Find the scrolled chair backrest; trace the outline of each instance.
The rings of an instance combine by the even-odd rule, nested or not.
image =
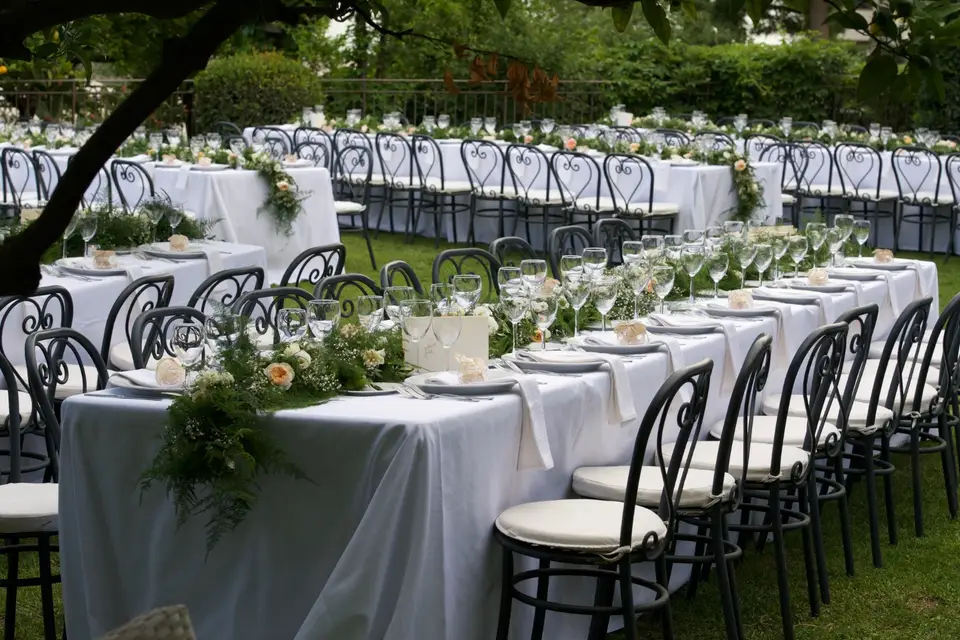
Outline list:
[[[56,285],[38,288],[32,295],[6,297],[0,298],[0,353],[10,358],[12,354],[7,351],[9,345],[20,344],[19,337],[26,338],[39,331],[72,326],[74,306],[72,296],[66,288]],[[28,388],[28,382],[18,373],[14,373],[22,389]]]
[[[802,186],[803,177],[806,173],[808,160],[807,154],[792,143],[786,142],[777,142],[765,147],[759,157],[759,162],[775,162],[781,164],[781,189],[785,191],[798,189]]]
[[[13,366],[4,355],[0,352],[0,379],[4,384],[5,389],[0,389],[0,394],[5,394],[7,399],[7,415],[0,424],[7,434],[20,434],[9,438],[9,452],[5,455],[9,458],[8,469],[0,472],[0,476],[6,475],[9,482],[20,482],[21,472],[32,470],[23,468],[21,458],[28,457],[45,461],[45,456],[23,452],[21,448],[22,436],[31,425],[35,423],[37,416],[38,408],[36,399],[30,394],[24,394],[28,399],[26,403],[22,402],[19,383],[19,378]]]
[[[504,267],[508,266],[519,267],[522,260],[531,259],[536,258],[536,252],[530,244],[523,238],[515,236],[509,236],[496,239],[490,243],[488,251],[496,257],[500,264]]]
[[[353,273],[346,273],[322,279],[317,285],[314,291],[315,299],[322,299],[339,300],[342,318],[347,319],[354,317],[358,312],[356,299],[361,296],[383,296],[383,290],[379,285],[366,275]]]
[[[551,167],[556,178],[560,194],[567,207],[575,212],[595,212],[601,209],[600,205],[602,172],[599,164],[594,158],[586,154],[574,151],[561,150],[553,154],[550,158]]]
[[[211,314],[219,308],[232,306],[236,300],[246,292],[262,289],[264,283],[265,275],[262,267],[243,267],[239,268],[224,270],[212,275],[202,282],[189,298],[187,306],[193,307],[206,314]]]
[[[134,343],[132,339],[132,330],[138,315],[144,312],[169,305],[174,289],[174,276],[169,274],[156,274],[142,277],[129,284],[120,292],[111,308],[106,321],[100,352],[101,359],[110,366],[110,351],[114,344],[114,335],[117,321],[125,311],[123,319],[123,337],[134,353]]]
[[[446,176],[441,148],[434,138],[425,135],[415,134],[411,138],[411,143],[416,171],[419,175],[424,187],[428,191],[435,193],[443,191],[446,187]],[[435,179],[428,181],[429,177]]]
[[[207,316],[193,307],[185,306],[165,306],[144,311],[134,321],[130,341],[133,364],[135,369],[145,369],[151,360],[158,361],[165,357],[176,357],[173,340],[174,328],[184,323],[195,326],[201,336]]]
[[[883,168],[883,158],[878,151],[867,145],[849,142],[836,144],[833,152],[834,162],[843,192],[850,197],[858,199],[878,199],[882,180]]]
[[[248,331],[251,327],[259,337],[271,336],[273,344],[279,343],[281,339],[278,320],[280,312],[285,309],[298,308],[307,313],[310,303],[316,299],[310,292],[294,286],[275,287],[247,292],[240,296],[233,304],[232,310],[234,314],[248,319]]]
[[[731,136],[721,131],[709,130],[702,130],[695,134],[691,142],[696,146],[700,140],[708,136],[712,136],[711,151],[734,151],[736,147],[735,143]]]
[[[639,234],[632,228],[628,222],[621,218],[605,218],[597,221],[593,229],[594,241],[594,246],[606,248],[607,254],[607,268],[612,268],[623,263],[622,248],[624,242],[639,240]]]
[[[663,135],[665,146],[673,148],[677,148],[689,145],[690,143],[690,137],[684,132],[679,130],[666,128],[659,128],[654,131],[659,134]]]
[[[917,376],[916,390],[910,408],[911,412],[919,412],[931,417],[937,417],[949,409],[955,415],[960,415],[958,404],[958,384],[960,384],[960,294],[956,294],[948,303],[927,335],[927,343],[921,347],[922,356]],[[937,347],[941,348],[941,357],[938,367],[939,377],[935,380],[930,377],[930,372]],[[937,396],[924,405],[924,385],[937,387]]]
[[[59,166],[54,158],[48,152],[41,150],[34,150],[33,153],[35,167],[37,171],[37,180],[40,191],[39,194],[43,199],[48,200],[60,181],[61,173]]]
[[[289,132],[279,127],[269,126],[262,126],[253,128],[251,139],[254,146],[262,145],[262,151],[275,160],[279,160],[293,153],[295,149],[293,139]]]
[[[306,143],[321,144],[329,151],[328,156],[333,154],[334,146],[333,139],[329,133],[319,128],[301,126],[295,130],[293,138],[294,147],[299,149],[302,144]]]
[[[847,344],[845,363],[849,358],[850,366],[844,366],[847,378],[846,384],[842,390],[842,407],[843,415],[839,421],[838,427],[844,436],[849,425],[849,416],[863,377],[879,313],[879,308],[875,303],[850,309],[843,313],[837,318],[837,322],[848,325]]]
[[[926,147],[906,145],[895,148],[890,156],[894,176],[900,196],[900,200],[909,204],[936,206],[942,204],[940,191],[942,175],[942,164],[939,155]]]
[[[309,282],[309,284],[315,286],[321,279],[342,273],[346,263],[346,247],[341,243],[333,243],[307,249],[294,258],[286,269],[280,280],[280,286],[297,286],[304,282]]]
[[[382,289],[395,286],[405,286],[412,287],[418,294],[423,295],[424,291],[423,287],[413,267],[406,262],[401,260],[394,260],[382,266],[380,272],[380,285]]]
[[[607,155],[604,160],[604,172],[609,192],[614,204],[614,209],[621,215],[635,214],[641,206],[646,211],[653,211],[655,176],[653,169],[647,160],[637,155],[612,153]]]
[[[637,128],[629,126],[611,126],[609,130],[617,143],[631,144],[643,142],[643,136]]]
[[[759,157],[768,146],[782,142],[780,138],[776,136],[767,134],[750,134],[744,137],[744,154],[749,157]]]
[[[408,188],[420,186],[421,181],[414,158],[414,152],[410,139],[395,133],[381,132],[376,135],[375,146],[381,174],[389,186],[396,188]]]
[[[112,162],[110,170],[114,189],[119,196],[124,211],[131,212],[136,211],[144,200],[152,198],[156,195],[153,179],[143,166],[139,163],[131,161],[117,159]]]
[[[501,146],[490,141],[480,140],[464,140],[461,144],[460,150],[461,158],[466,169],[469,182],[473,191],[489,198],[497,198],[502,196],[506,187],[514,188],[512,176],[507,172],[505,155]]]
[[[954,202],[960,202],[960,153],[953,153],[948,155],[944,165],[944,170],[954,198]]]
[[[310,141],[304,141],[299,144],[296,149],[296,154],[299,159],[309,161],[315,167],[330,168],[330,148],[323,143]]]
[[[27,152],[14,146],[9,146],[0,150],[0,164],[2,164],[3,202],[11,204],[19,210],[25,197],[31,191],[31,185],[35,193],[41,193],[39,173],[36,169],[36,163],[33,157]]]
[[[816,195],[829,194],[833,183],[834,167],[833,154],[823,143],[811,141],[793,143],[793,156],[797,166],[803,168],[799,173],[800,186],[802,191]],[[800,154],[804,155],[804,160],[800,160]]]
[[[432,268],[432,283],[445,283],[452,282],[454,276],[471,274],[480,276],[483,288],[482,300],[491,301],[499,296],[498,272],[501,266],[496,257],[486,250],[478,248],[456,248],[442,251],[435,257]]]
[[[537,206],[543,206],[561,195],[560,188],[557,183],[557,178],[550,160],[543,151],[532,145],[518,144],[510,144],[504,152],[508,172],[511,178],[511,182],[516,191],[519,198],[530,205]]]
[[[333,160],[333,187],[335,200],[350,201],[365,204],[369,193],[371,179],[376,161],[370,148],[366,146],[351,145],[339,148]]]
[[[550,232],[548,245],[549,251],[549,262],[554,278],[561,279],[560,264],[560,258],[564,255],[581,255],[585,248],[593,246],[593,238],[587,230],[577,225],[571,225],[556,228]]]

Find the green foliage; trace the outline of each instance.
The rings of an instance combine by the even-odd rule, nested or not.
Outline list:
[[[201,131],[212,130],[215,123],[222,120],[233,122],[242,128],[267,123],[282,123],[298,117],[303,106],[317,104],[322,101],[320,81],[312,71],[296,61],[275,53],[232,55],[215,59],[197,77],[195,83],[195,109],[197,125]]]
[[[917,125],[945,132],[955,132],[960,131],[960,45],[942,52],[938,60],[938,64],[943,76],[945,92],[945,98],[940,102],[932,92],[928,91],[921,95],[919,110],[917,117]]]

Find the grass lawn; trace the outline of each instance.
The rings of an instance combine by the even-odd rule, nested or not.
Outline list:
[[[798,638],[838,640],[960,638],[960,523],[948,520],[938,457],[923,456],[925,538],[914,537],[908,457],[893,458],[897,469],[895,490],[900,531],[899,546],[883,546],[885,568],[876,571],[871,565],[865,499],[861,484],[854,489],[850,504],[856,560],[856,576],[850,578],[844,573],[836,504],[828,503],[823,512],[832,601],[815,620],[808,616],[799,531],[788,535],[788,561],[792,583],[792,601]],[[736,567],[746,634],[752,640],[769,640],[782,637],[772,548],[768,546],[761,555],[747,548],[743,562]],[[673,600],[676,636],[684,640],[710,640],[723,637],[723,618],[714,582],[702,586],[694,602],[686,601],[681,591]],[[436,252],[430,239],[418,238],[411,244],[404,244],[399,237],[383,234],[374,244],[378,265],[400,258],[412,264],[425,286],[429,283],[432,262]],[[39,640],[43,638],[38,587],[19,590],[17,640]],[[960,257],[947,261],[938,256],[941,307],[960,290]],[[346,235],[347,270],[365,273],[378,281],[378,273],[371,268],[363,240],[357,235]],[[657,638],[661,636],[657,624],[641,622],[642,638]],[[36,563],[27,558],[21,560],[21,568],[36,576]],[[62,615],[59,587],[54,590],[58,601],[58,620]],[[926,258],[925,254],[903,254],[903,256]],[[0,561],[0,570],[5,575],[6,561]]]

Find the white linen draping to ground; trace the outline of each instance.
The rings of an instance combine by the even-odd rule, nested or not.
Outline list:
[[[200,640],[215,639],[486,640],[494,635],[498,609],[501,551],[490,535],[495,517],[506,508],[529,501],[569,496],[571,473],[580,465],[627,464],[637,428],[635,421],[624,427],[607,426],[610,375],[598,372],[575,378],[544,376],[540,386],[554,467],[548,471],[516,470],[522,407],[517,394],[471,404],[441,399],[425,402],[394,397],[342,399],[319,406],[276,414],[265,426],[313,482],[265,477],[260,500],[242,525],[205,557],[202,516],[177,529],[172,507],[160,486],[141,496],[136,483],[159,446],[157,439],[165,418],[166,401],[107,397],[122,389],[70,399],[63,406],[60,500],[61,564],[67,623],[72,640],[89,640],[142,611],[173,602],[187,604]],[[773,364],[781,369],[806,335],[823,322],[819,306],[779,305],[785,327],[780,332],[773,316],[758,322],[728,320],[726,334],[677,339],[686,365],[710,357],[716,364],[705,424],[721,418],[727,401],[719,393],[726,350],[742,355],[761,331],[790,341]],[[659,384],[670,372],[666,353],[654,353],[625,363],[637,412],[642,415]],[[548,615],[546,637],[557,640],[584,637],[587,622],[572,616]],[[566,602],[591,602],[590,583],[552,579],[551,596]],[[894,273],[901,305],[919,295],[917,271]],[[529,608],[514,603],[512,636],[527,637],[532,618]],[[865,285],[860,302],[886,300],[885,279]],[[832,295],[830,308],[838,313],[855,305],[857,292]]]

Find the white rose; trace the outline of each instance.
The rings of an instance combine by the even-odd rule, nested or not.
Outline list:
[[[488,317],[492,315],[490,309],[488,305],[483,304],[475,307],[473,314],[474,316],[483,317]]]
[[[488,331],[489,335],[493,335],[497,333],[499,327],[498,323],[493,316],[487,316],[488,326]]]
[[[156,368],[155,377],[158,384],[164,387],[178,387],[184,384],[186,377],[186,372],[183,366],[176,358],[166,357],[159,361]]]
[[[302,350],[299,343],[291,343],[286,347],[284,351],[284,355],[288,357],[292,357],[296,356],[298,352]]]
[[[364,365],[367,369],[374,369],[381,365],[385,362],[385,350],[381,349],[379,350],[369,349],[364,351],[362,356]]]
[[[273,171],[277,173],[279,173],[282,171],[282,167],[280,163],[275,163],[273,166]]]
[[[305,369],[310,366],[312,362],[312,358],[308,352],[302,350],[293,355],[298,360],[301,369]]]

